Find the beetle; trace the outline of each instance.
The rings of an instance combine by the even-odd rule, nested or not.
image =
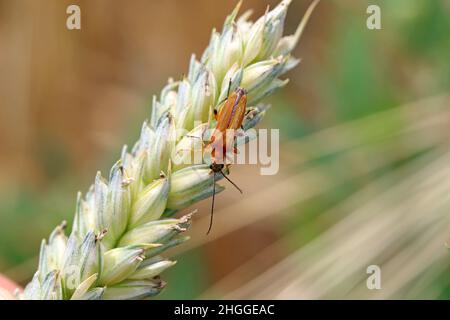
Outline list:
[[[247,93],[245,89],[239,87],[230,95],[226,95],[228,96],[220,110],[221,111],[214,110],[214,115],[217,121],[217,123],[210,140],[205,147],[205,151],[211,155],[211,162],[210,167],[213,178],[213,196],[211,209],[210,222],[207,234],[211,231],[213,220],[215,193],[215,176],[219,173],[235,187],[238,191],[242,193],[242,190],[224,174],[223,170],[226,165],[228,152],[232,149],[234,153],[238,153],[234,145],[236,138],[236,131],[242,128],[242,124],[246,113],[247,97]]]

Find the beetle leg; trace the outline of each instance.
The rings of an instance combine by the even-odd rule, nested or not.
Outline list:
[[[228,99],[230,92],[232,81],[231,77],[230,76],[229,83],[227,91],[227,99]]]
[[[219,106],[228,99],[230,93],[232,81],[232,79],[230,78],[228,87],[227,91],[227,95],[226,98],[225,98],[217,104],[219,105]],[[217,112],[217,111],[218,110],[214,110],[215,116]],[[216,119],[217,121],[217,118]]]

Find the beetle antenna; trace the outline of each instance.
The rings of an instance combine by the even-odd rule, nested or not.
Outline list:
[[[224,178],[230,182],[242,195],[243,192],[235,183],[224,174],[222,170],[220,172]]]
[[[216,173],[214,171],[213,176],[213,193],[212,204],[210,216],[210,222],[208,230],[206,234],[208,235],[210,232],[212,227],[213,221],[214,208],[215,196],[215,177]]]

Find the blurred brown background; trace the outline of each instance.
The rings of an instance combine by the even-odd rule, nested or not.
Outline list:
[[[448,149],[448,90],[450,83],[449,3],[445,1],[347,1],[322,1],[313,15],[299,46],[294,54],[303,61],[289,76],[291,83],[269,101],[274,105],[262,127],[280,128],[283,142],[281,172],[275,177],[259,177],[257,167],[236,168],[232,174],[246,192],[243,198],[229,190],[218,198],[219,217],[210,238],[204,236],[208,200],[200,205],[200,217],[192,232],[193,241],[178,253],[179,264],[167,274],[169,287],[163,297],[180,298],[215,297],[371,297],[357,285],[363,286],[366,266],[371,262],[393,266],[391,276],[395,278],[397,260],[414,242],[407,242],[430,228],[429,222],[420,219],[423,210],[407,217],[418,218],[416,227],[391,231],[404,241],[404,247],[378,247],[378,253],[357,265],[355,273],[343,275],[353,289],[333,285],[317,275],[302,280],[301,285],[285,292],[268,291],[262,296],[256,294],[264,281],[271,283],[282,273],[287,284],[309,271],[321,267],[332,248],[317,244],[316,256],[302,256],[303,265],[292,263],[288,266],[280,264],[307,244],[326,239],[327,231],[388,187],[410,178],[411,174],[437,158]],[[235,1],[124,1],[0,0],[0,270],[24,284],[34,272],[40,239],[47,236],[53,227],[63,219],[71,220],[77,190],[87,190],[97,169],[106,172],[124,144],[132,144],[137,137],[141,123],[150,113],[151,96],[158,93],[169,77],[179,78],[186,70],[191,53],[201,54],[207,45],[212,27],[220,28],[225,17],[235,5]],[[434,258],[415,261],[418,266],[431,259],[436,272],[425,275],[422,267],[410,271],[410,277],[397,284],[383,297],[409,297],[409,286],[416,288],[411,297],[448,297],[450,293],[448,264],[444,244],[449,234],[430,241]],[[382,31],[369,31],[365,26],[368,3],[378,3],[382,9]],[[292,1],[285,32],[293,33],[310,1]],[[81,7],[82,30],[66,30],[66,7],[74,3]],[[256,17],[264,13],[267,5],[274,6],[276,1],[245,0],[242,11],[252,8]],[[444,235],[450,225],[438,207],[434,219]],[[359,202],[349,209],[339,207],[353,195]],[[347,241],[348,231],[331,238],[338,248],[339,241]],[[358,196],[366,186],[374,186],[371,196]],[[400,192],[395,199],[404,206],[407,198]],[[378,185],[377,178],[391,179],[389,183]],[[417,159],[426,156],[431,160],[415,163]],[[435,167],[444,171],[446,166],[439,162]],[[378,204],[388,205],[383,197]],[[252,279],[252,287],[244,287]],[[264,271],[267,278],[258,278]]]

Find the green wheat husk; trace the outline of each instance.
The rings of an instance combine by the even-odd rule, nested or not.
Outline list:
[[[221,33],[213,30],[210,43],[199,61],[193,54],[188,73],[179,81],[170,80],[159,96],[154,98],[150,120],[143,123],[140,138],[130,151],[125,145],[120,158],[112,168],[107,179],[98,173],[92,186],[84,197],[79,194],[71,233],[67,238],[64,233],[65,223],[57,227],[47,240],[42,241],[38,269],[33,278],[22,293],[16,293],[19,299],[142,299],[158,294],[166,285],[158,275],[176,263],[163,257],[164,251],[187,240],[183,233],[191,224],[191,213],[180,218],[171,218],[176,212],[212,195],[212,177],[208,164],[174,164],[171,160],[175,154],[185,156],[186,150],[194,152],[196,147],[191,136],[196,135],[203,129],[214,125],[212,110],[220,107],[220,102],[226,99],[229,86],[231,91],[240,86],[248,91],[248,112],[243,125],[246,130],[256,125],[265,113],[268,107],[259,103],[262,99],[288,82],[278,78],[297,65],[299,61],[291,56],[291,52],[298,42],[307,20],[318,1],[313,2],[294,35],[282,37],[284,21],[290,0],[284,0],[280,4],[253,23],[249,21],[249,11],[237,19],[238,7],[227,17]],[[222,191],[223,187],[216,185],[216,192]],[[180,128],[186,129],[185,133],[178,133]]]

